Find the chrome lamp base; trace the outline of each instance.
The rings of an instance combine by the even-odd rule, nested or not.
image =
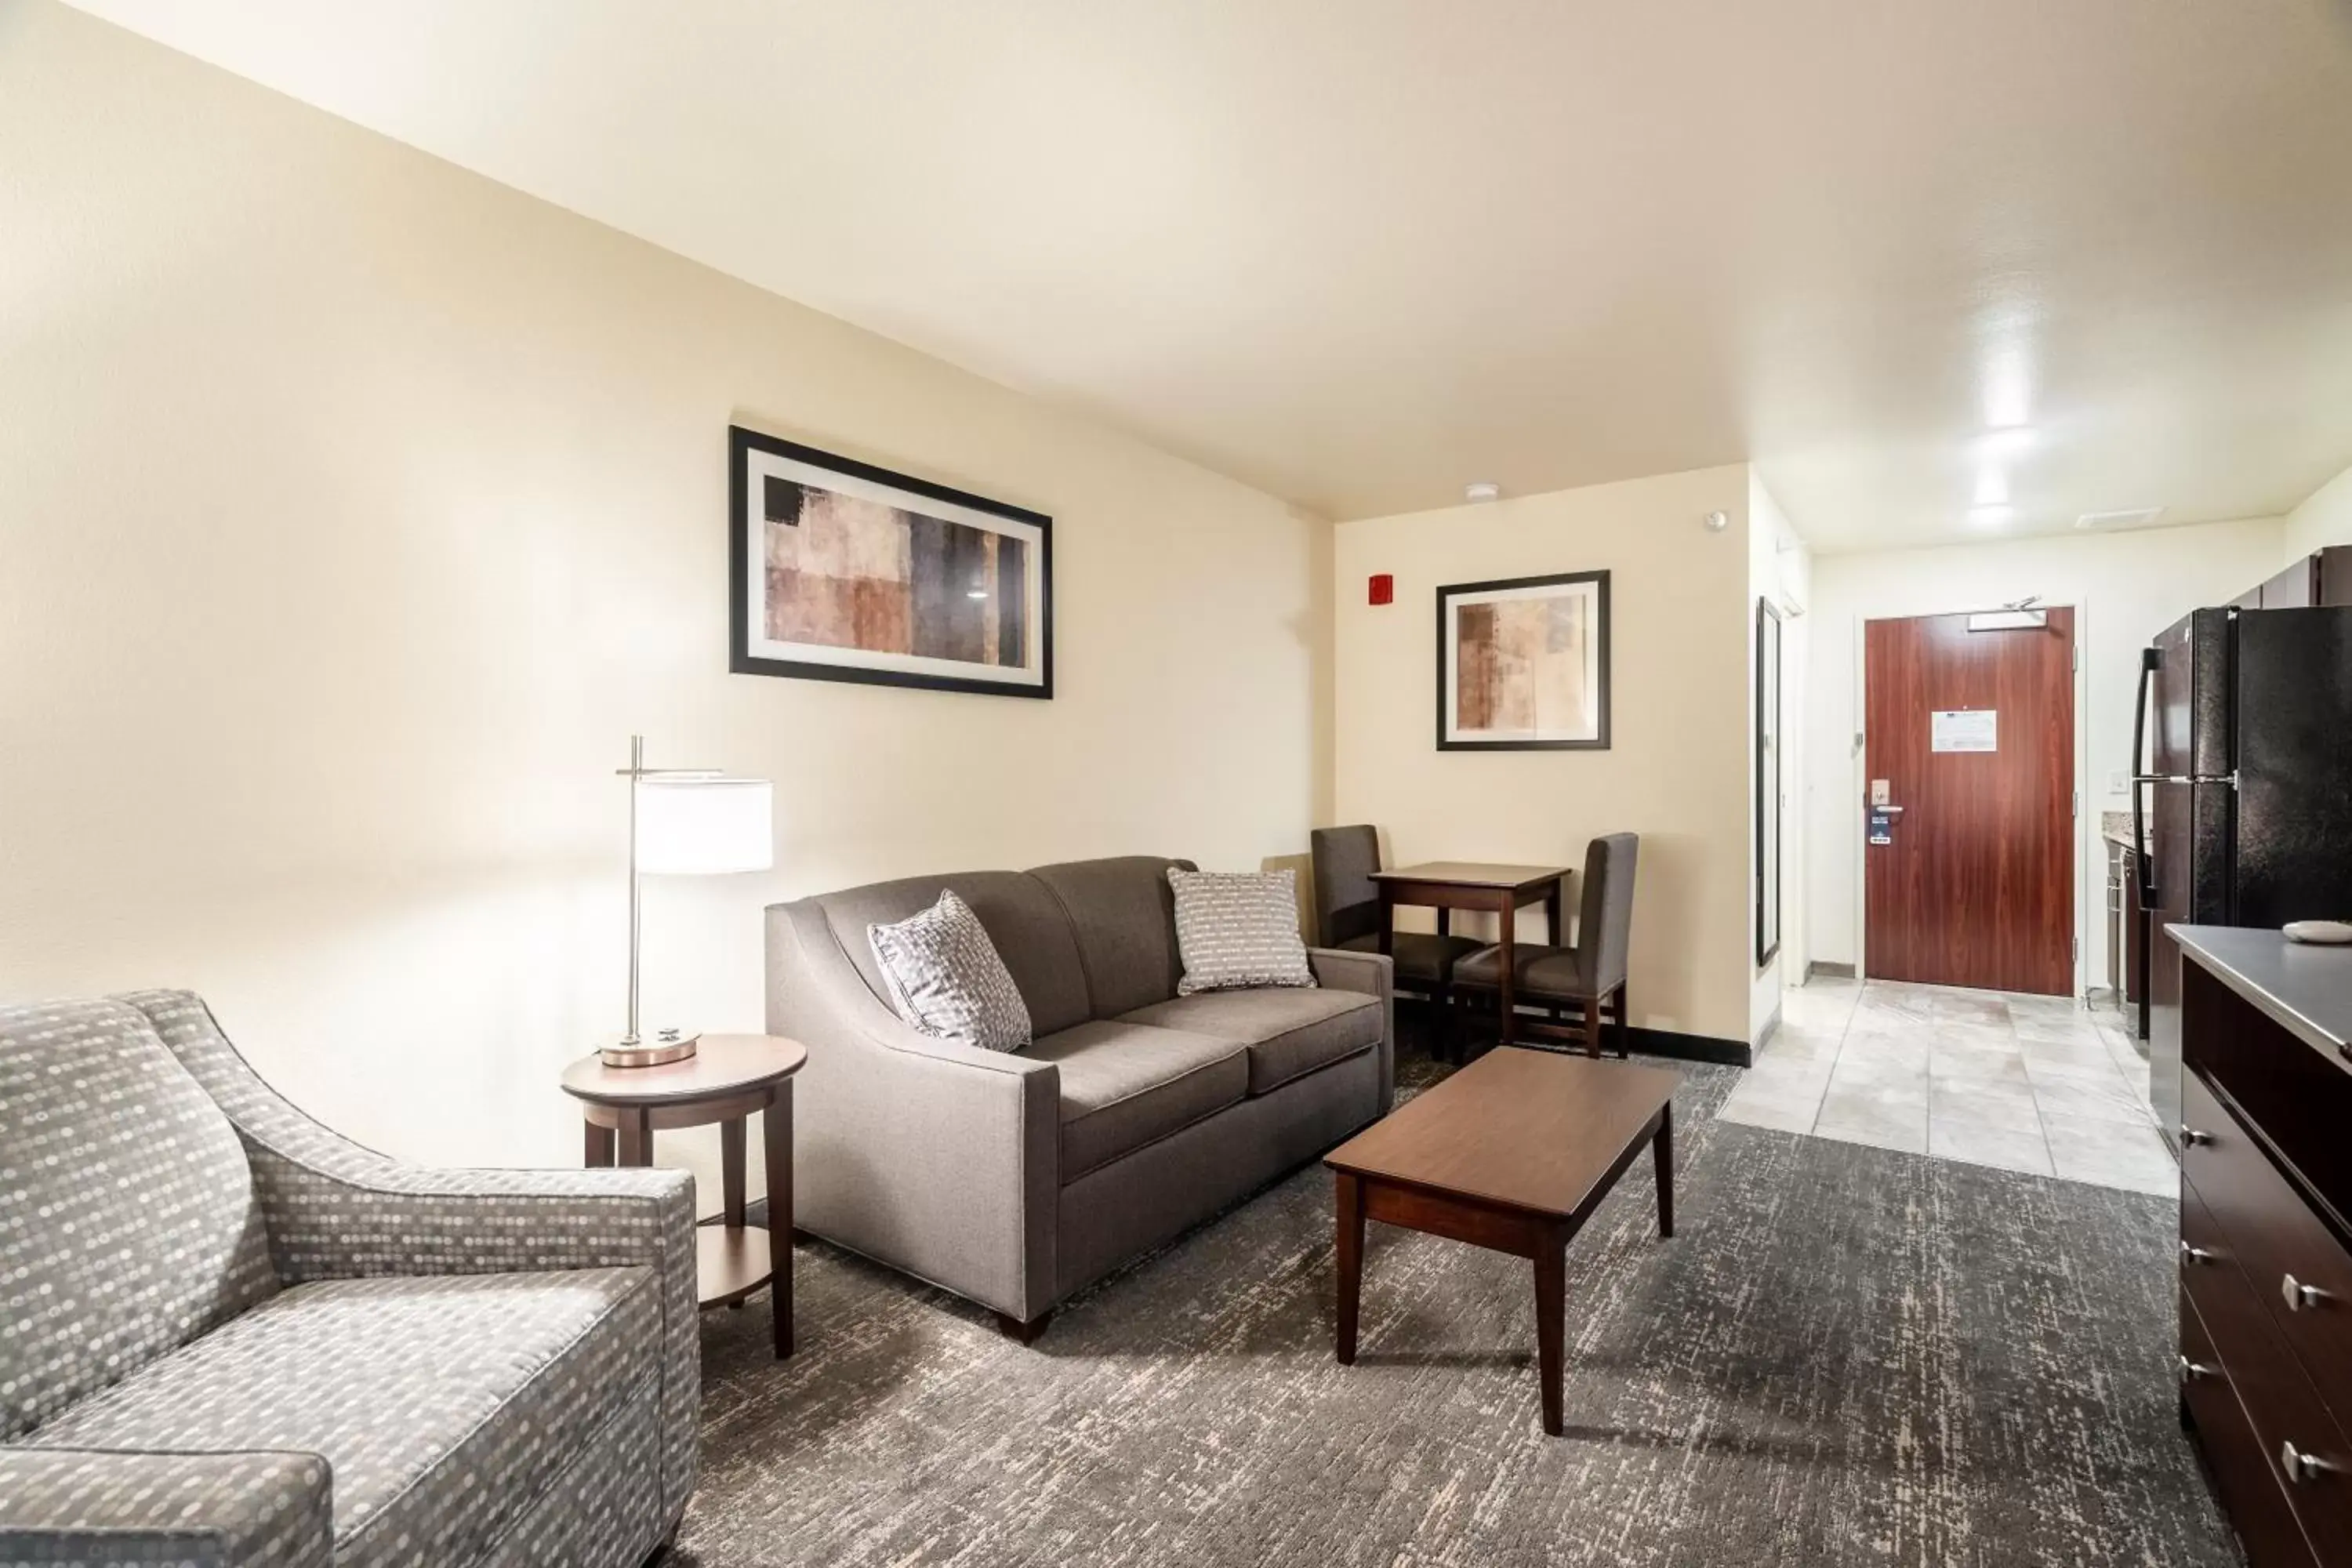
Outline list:
[[[696,1055],[699,1031],[688,1032],[667,1028],[656,1031],[656,1037],[648,1041],[629,1036],[600,1047],[600,1058],[606,1067],[619,1068],[653,1067],[687,1059]]]

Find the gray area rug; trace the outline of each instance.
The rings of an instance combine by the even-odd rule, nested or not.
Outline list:
[[[1548,1440],[1538,1428],[1531,1275],[1526,1262],[1377,1225],[1370,1226],[1359,1364],[1334,1363],[1331,1183],[1319,1166],[1302,1171],[1069,1304],[1034,1349],[1001,1338],[980,1310],[820,1244],[799,1249],[800,1353],[772,1362],[765,1305],[706,1314],[703,1479],[671,1561],[682,1565],[787,1564],[1706,1564],[2231,1565],[2240,1561],[2175,1417],[2171,1205],[2148,1197],[1713,1121],[1736,1068],[1679,1067],[1677,1239],[1658,1239],[1648,1161],[1638,1161],[1569,1252],[1567,1436]]]

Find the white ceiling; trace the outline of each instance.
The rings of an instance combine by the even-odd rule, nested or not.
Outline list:
[[[2284,510],[2352,458],[2352,0],[1023,0],[817,2],[610,0],[81,0],[83,8],[499,180],[1010,384],[1095,413],[1182,454],[1340,519],[1454,503],[1472,479],[1523,493],[1749,458],[1817,548],[1846,549],[1975,536],[1968,510],[1988,467],[2011,491],[2011,532],[2067,529],[2077,512],[2162,505],[2169,523]],[[1987,444],[1987,422],[2023,416],[2032,433]]]

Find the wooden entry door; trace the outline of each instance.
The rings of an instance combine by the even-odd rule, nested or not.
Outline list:
[[[2042,626],[1972,630],[1967,614],[1871,621],[1865,626],[1864,970],[1868,977],[2025,993],[2067,994],[2074,979],[2074,610],[2053,607]]]

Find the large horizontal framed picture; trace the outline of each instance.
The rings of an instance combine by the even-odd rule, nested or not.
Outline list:
[[[1598,571],[1443,586],[1438,589],[1438,749],[1443,750],[1607,749],[1610,744],[1609,688],[1610,573]]]
[[[1052,697],[1051,520],[1045,516],[738,427],[730,427],[730,670],[746,673],[1041,698]]]

